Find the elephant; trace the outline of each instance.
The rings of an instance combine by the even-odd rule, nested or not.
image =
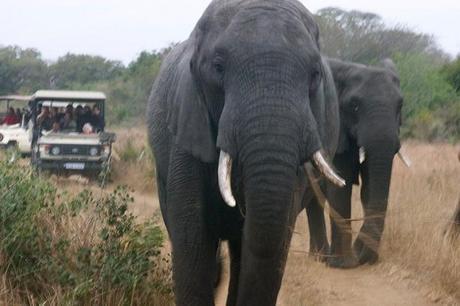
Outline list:
[[[152,88],[148,103],[147,116],[148,139],[155,157],[157,186],[161,212],[172,246],[172,265],[175,300],[177,305],[214,305],[213,289],[217,274],[216,251],[220,241],[228,241],[230,256],[230,281],[226,305],[275,305],[283,274],[294,222],[301,209],[300,197],[312,193],[304,184],[304,165],[314,165],[317,172],[335,184],[343,186],[344,182],[333,170],[327,158],[333,155],[338,144],[339,132],[339,107],[331,72],[319,49],[319,30],[311,13],[297,0],[213,0],[205,11],[187,40],[173,48],[164,61]]]
[[[350,268],[367,263],[372,264],[378,260],[378,251],[383,230],[388,201],[393,159],[396,152],[407,164],[409,160],[400,153],[399,131],[401,123],[401,110],[403,102],[398,73],[393,62],[389,59],[384,60],[382,67],[367,66],[335,59],[327,59],[328,63],[332,71],[340,106],[340,131],[339,144],[333,160],[334,167],[348,184],[342,189],[326,183],[325,192],[332,211],[336,216],[331,215],[331,243],[329,255],[326,260],[329,266],[339,268]],[[326,255],[329,249],[321,202],[315,198],[309,203],[304,203],[309,221],[310,235],[310,251]],[[361,198],[364,214],[364,222],[352,249],[351,216],[351,197],[353,184],[359,185],[359,178],[361,178]]]

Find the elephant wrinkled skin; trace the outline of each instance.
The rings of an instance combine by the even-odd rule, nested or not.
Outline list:
[[[164,62],[149,99],[148,116],[149,139],[156,159],[158,191],[162,215],[172,244],[172,255],[174,290],[177,305],[214,305],[213,290],[216,273],[216,250],[220,240],[228,240],[231,260],[230,283],[227,305],[275,305],[283,274],[294,221],[300,209],[299,186],[304,186],[302,165],[320,151],[332,156],[337,146],[339,129],[338,102],[328,64],[321,58],[318,45],[318,28],[312,16],[302,4],[295,0],[215,0],[209,6],[187,40],[173,49]],[[227,206],[221,196],[217,176],[219,151],[224,152],[222,160],[231,162],[231,169],[222,169],[224,177],[231,170],[231,186],[226,190],[230,204],[234,204],[230,195],[232,191],[237,207],[233,208]]]

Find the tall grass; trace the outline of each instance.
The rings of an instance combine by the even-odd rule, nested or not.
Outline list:
[[[154,158],[147,141],[146,128],[133,128],[121,129],[115,129],[117,136],[117,140],[114,145],[113,154],[112,180],[118,183],[123,183],[135,188],[138,192],[154,192],[156,189],[156,182],[155,178],[156,174],[154,164]]]
[[[390,202],[382,246],[383,262],[388,262],[411,271],[423,282],[431,284],[434,294],[441,296],[447,293],[460,303],[460,241],[453,242],[445,236],[446,229],[451,225],[453,216],[460,192],[459,184],[460,174],[460,164],[457,159],[458,149],[450,145],[440,144],[432,144],[408,143],[406,148],[413,161],[412,169],[406,169],[397,161],[394,171],[390,197]]]

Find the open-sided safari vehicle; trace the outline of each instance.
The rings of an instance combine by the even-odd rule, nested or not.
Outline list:
[[[39,90],[31,97],[31,106],[33,126],[32,151],[32,163],[38,170],[65,171],[76,171],[94,174],[107,169],[110,164],[112,149],[112,144],[115,140],[115,134],[104,132],[105,122],[104,118],[106,96],[100,92]]]
[[[0,96],[0,148],[13,148],[18,150],[22,154],[30,154],[31,150],[32,130],[32,125],[29,121],[30,117],[29,107],[28,103],[32,97],[26,96],[8,95],[10,96]]]

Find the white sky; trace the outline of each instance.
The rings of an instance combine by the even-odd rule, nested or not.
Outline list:
[[[68,52],[98,55],[128,63],[132,60],[143,50],[161,49],[170,43],[186,39],[210,0],[6,0],[0,0],[0,45],[16,45],[37,48],[46,59],[54,60]],[[432,34],[436,37],[441,47],[452,55],[460,54],[460,0],[454,0],[386,0],[382,1],[360,0],[300,0],[312,13],[326,6],[336,6],[347,10],[352,9],[377,13],[389,24],[404,24],[415,30]]]

